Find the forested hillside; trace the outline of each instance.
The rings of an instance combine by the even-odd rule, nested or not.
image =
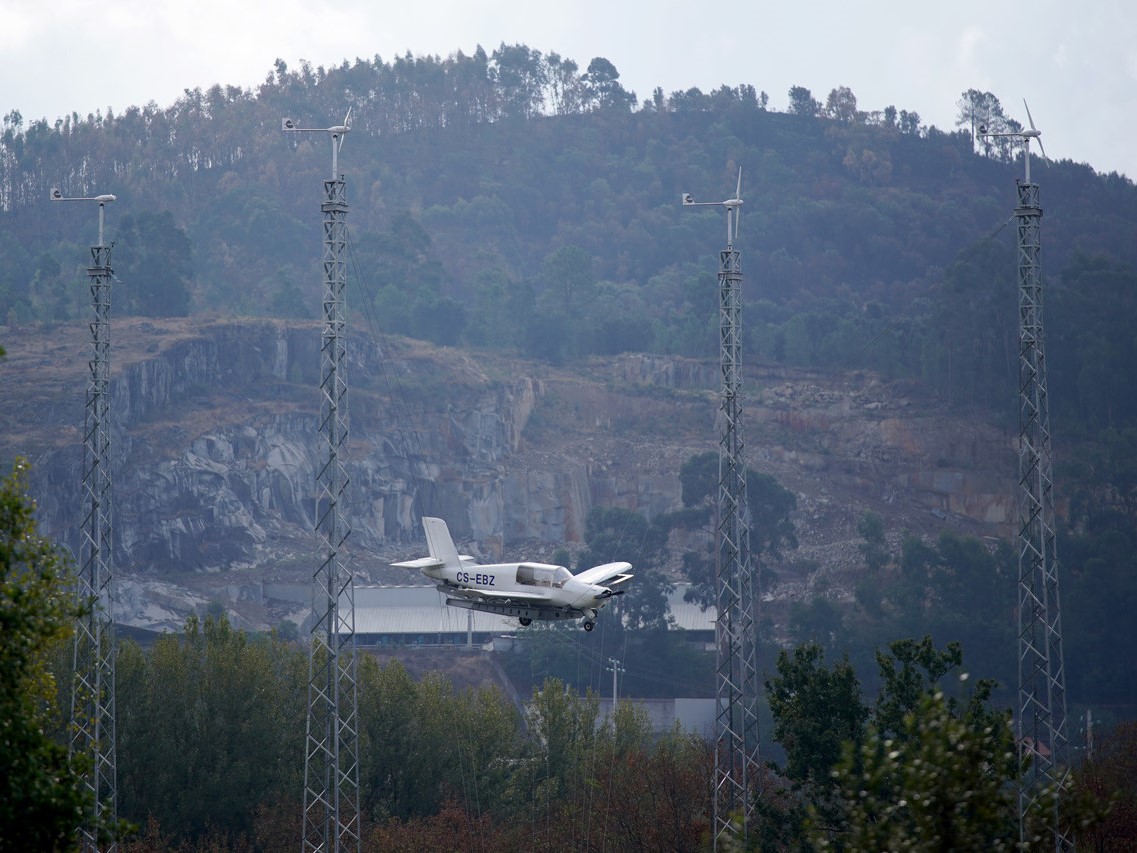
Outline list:
[[[921,382],[955,406],[987,408],[1013,429],[1017,375],[1017,316],[1013,210],[1022,164],[1013,148],[975,142],[972,125],[1017,126],[990,93],[961,92],[958,130],[924,127],[915,111],[860,103],[838,80],[826,98],[795,86],[781,112],[758,82],[637,97],[622,88],[616,67],[596,57],[583,70],[574,60],[504,43],[490,54],[360,60],[331,69],[277,65],[255,91],[223,86],[189,91],[174,104],[30,123],[14,112],[3,117],[0,160],[0,320],[9,326],[86,317],[85,247],[96,238],[94,209],[48,202],[52,185],[71,196],[115,193],[106,221],[116,275],[114,315],[171,316],[197,313],[312,318],[319,316],[321,182],[331,176],[327,137],[281,133],[283,115],[308,128],[338,124],[350,107],[353,122],[338,162],[348,182],[351,306],[383,329],[443,343],[514,351],[556,363],[627,350],[715,357],[715,269],[725,230],[721,212],[681,208],[682,191],[707,201],[725,198],[743,168],[744,356],[749,360],[831,370],[860,368]],[[1129,179],[1080,164],[1034,160],[1031,173],[1041,190],[1049,377],[1069,624],[1103,631],[1131,650],[1135,594],[1131,588],[1137,503],[1137,335],[1137,189]],[[1071,696],[1091,678],[1097,688],[1124,682],[1072,631]]]
[[[304,317],[319,315],[319,186],[331,174],[327,137],[281,133],[282,115],[310,128],[337,124],[350,106],[353,124],[338,164],[347,178],[355,306],[374,307],[382,328],[443,342],[515,348],[552,360],[627,350],[714,355],[714,274],[724,231],[719,212],[683,210],[680,192],[711,200],[726,197],[741,166],[746,203],[738,245],[743,252],[747,356],[812,367],[861,366],[928,381],[947,397],[1013,410],[1005,392],[1015,366],[1014,183],[1023,171],[1011,148],[972,143],[974,118],[1016,126],[989,93],[962,93],[959,132],[923,127],[917,114],[888,105],[868,112],[840,85],[822,102],[800,86],[790,90],[787,112],[772,110],[769,95],[751,85],[653,95],[638,105],[609,61],[596,57],[583,72],[572,60],[504,43],[490,55],[359,60],[331,69],[278,65],[256,91],[221,86],[188,92],[174,104],[25,124],[17,113],[5,115],[0,148],[1,249],[7,262],[0,274],[0,321],[76,317],[84,307],[83,246],[95,240],[94,211],[47,202],[49,186],[77,196],[113,191],[120,199],[108,212],[108,238],[115,241],[116,313],[166,316],[197,312]],[[1051,363],[1055,418],[1094,426],[1123,425],[1134,413],[1133,379],[1115,365],[1134,363],[1132,337],[1117,333],[1133,297],[1137,188],[1127,179],[1068,162],[1049,164],[1035,158],[1034,178],[1042,186],[1044,270],[1050,293]]]

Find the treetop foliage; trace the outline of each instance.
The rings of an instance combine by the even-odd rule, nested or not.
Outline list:
[[[991,707],[992,681],[970,679],[956,642],[938,650],[930,637],[894,641],[876,654],[882,686],[874,705],[866,705],[848,657],[827,666],[821,646],[809,642],[779,654],[776,675],[766,683],[776,740],[786,751],[785,767],[770,763],[773,775],[758,798],[756,835],[762,850],[1037,850],[1054,849],[1050,831],[1054,807],[1078,834],[1087,837],[1102,825],[1104,797],[1068,789],[1043,791],[1041,811],[1026,816],[1026,847],[1020,846],[1016,787],[1025,767],[1015,744],[1010,712]]]
[[[73,196],[115,190],[107,231],[115,246],[120,311],[162,315],[203,312],[318,317],[320,258],[315,198],[326,175],[326,148],[316,137],[281,134],[281,115],[320,128],[352,109],[353,127],[341,161],[349,184],[351,276],[385,329],[445,343],[499,347],[555,362],[632,350],[714,357],[714,251],[722,228],[718,212],[681,208],[680,192],[717,199],[743,166],[746,210],[739,242],[746,256],[745,351],[750,358],[825,369],[866,368],[927,383],[954,402],[1011,411],[1004,390],[1014,385],[1014,254],[1007,220],[1014,203],[1017,149],[974,135],[976,125],[1015,127],[993,94],[970,89],[961,96],[956,131],[926,127],[913,110],[866,108],[848,86],[836,85],[825,98],[794,85],[784,112],[751,83],[652,94],[638,103],[603,56],[581,64],[559,54],[505,43],[467,55],[371,57],[326,68],[278,61],[261,86],[190,89],[171,106],[135,105],[121,112],[26,122],[16,109],[4,116],[0,136],[0,247],[8,261],[0,275],[0,322],[73,319],[82,313],[83,235],[92,233],[91,212],[44,202],[51,185]],[[1131,336],[1105,333],[1131,294],[1135,261],[1131,223],[1137,220],[1137,191],[1129,181],[1068,162],[1041,163],[1048,276],[1055,282],[1051,316],[1085,320],[1050,328],[1054,419],[1096,425],[1127,419],[1132,379],[1123,350]],[[1090,278],[1097,289],[1091,299],[1080,285]]]
[[[60,711],[54,701],[58,690],[49,664],[54,652],[69,636],[80,611],[66,581],[67,559],[53,544],[38,534],[34,503],[28,496],[28,466],[22,458],[0,483],[0,851],[53,850],[67,847],[92,805],[82,785],[83,761],[70,761],[67,748],[49,737]]]

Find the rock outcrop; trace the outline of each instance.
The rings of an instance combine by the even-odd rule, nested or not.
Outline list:
[[[399,339],[380,344],[353,334],[348,345],[350,561],[363,580],[396,580],[386,563],[418,548],[420,514],[442,515],[467,550],[487,558],[581,542],[588,511],[597,504],[629,507],[650,516],[680,507],[679,467],[691,454],[716,449],[717,365],[687,359],[629,355],[562,369]],[[129,582],[130,620],[167,627],[203,601],[221,601],[258,625],[272,619],[265,587],[310,579],[317,549],[313,526],[317,473],[325,455],[319,430],[319,326],[269,321],[145,321],[127,318],[112,324],[112,461],[115,572]],[[871,507],[896,528],[929,533],[946,524],[993,535],[1004,534],[1011,510],[1013,450],[1008,434],[983,423],[956,417],[901,386],[864,374],[821,375],[762,368],[745,373],[744,425],[748,459],[798,495],[801,555],[839,572],[855,562],[856,518]],[[29,456],[43,530],[78,552],[79,542],[83,404],[89,346],[81,324],[5,331],[8,358],[0,364],[0,456]],[[173,606],[173,586],[186,590],[183,608]]]

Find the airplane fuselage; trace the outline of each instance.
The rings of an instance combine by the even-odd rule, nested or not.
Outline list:
[[[512,594],[511,605],[528,600],[540,603],[544,606],[575,611],[567,616],[574,617],[585,611],[599,608],[612,594],[609,588],[577,580],[565,567],[536,563],[493,564],[479,565],[471,563],[461,568],[441,568],[425,570],[424,574],[438,581],[440,588],[451,594],[466,597],[471,593],[488,595],[495,599]]]
[[[444,520],[424,516],[423,523],[430,553],[429,557],[393,563],[395,567],[419,570],[436,583],[438,589],[446,594],[448,605],[518,618],[523,626],[535,620],[552,620],[582,618],[585,630],[592,630],[599,610],[610,598],[623,593],[623,589],[614,589],[631,579],[631,563],[613,562],[587,569],[575,575],[563,566],[532,562],[477,565],[473,557],[458,554]]]

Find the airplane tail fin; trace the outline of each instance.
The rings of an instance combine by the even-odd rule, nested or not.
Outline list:
[[[441,561],[446,568],[456,568],[461,566],[462,562],[444,519],[424,516],[422,520],[430,556]]]

